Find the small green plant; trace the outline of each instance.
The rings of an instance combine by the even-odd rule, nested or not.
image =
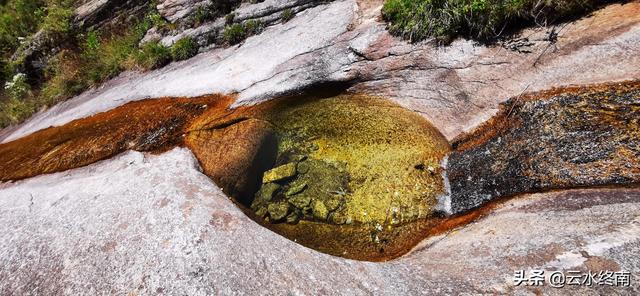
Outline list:
[[[252,35],[261,33],[264,28],[264,24],[261,20],[251,19],[244,22],[244,28],[247,35]]]
[[[227,26],[224,30],[223,33],[223,37],[226,42],[232,45],[238,44],[246,38],[246,33],[245,28],[243,24],[236,24],[238,23]]]
[[[151,26],[161,27],[165,26],[168,22],[157,12],[153,11],[155,12],[150,13],[147,15],[147,19],[151,22]]]
[[[213,10],[211,6],[199,6],[196,10],[192,18],[194,25],[197,26],[215,18],[216,14],[215,10]]]
[[[55,4],[46,8],[46,15],[40,28],[46,32],[53,33],[64,34],[68,33],[71,29],[71,19],[73,15],[73,9],[65,6]]]
[[[158,41],[152,41],[147,43],[146,43],[137,51],[131,56],[133,60],[135,65],[141,68],[149,70],[161,67],[167,64],[171,61],[171,50],[167,47],[163,45]]]
[[[171,55],[173,59],[177,61],[187,59],[194,56],[198,53],[198,49],[199,47],[197,43],[193,38],[189,37],[185,37],[175,42],[171,47]]]
[[[19,100],[23,99],[30,91],[30,87],[27,82],[27,78],[26,74],[22,73],[18,73],[13,76],[11,80],[5,83],[5,89],[12,99]]]
[[[100,39],[97,32],[95,31],[90,31],[89,33],[88,31],[84,44],[83,49],[87,52],[93,54],[95,54],[99,49],[101,44],[100,43]]]
[[[173,51],[156,43],[146,44],[138,48],[139,42],[151,26],[170,26],[152,7],[144,18],[135,17],[127,20],[123,26],[114,27],[81,33],[61,45],[62,49],[50,59],[43,73],[43,78],[32,93],[24,75],[14,75],[14,68],[21,61],[8,61],[23,41],[39,29],[49,33],[61,34],[65,37],[73,37],[70,23],[72,15],[70,0],[7,0],[4,4],[0,4],[0,127],[20,122],[44,106],[49,106],[78,94],[89,87],[97,85],[127,69],[138,68],[150,69],[166,64],[174,52],[177,57],[193,55],[197,50],[197,44],[191,49],[182,42]]]
[[[90,57],[77,54],[69,50],[62,50],[51,59],[45,71],[45,77],[46,81],[43,85],[38,98],[33,102],[38,106],[49,106],[79,93],[90,85],[88,74],[90,68],[95,66],[84,65],[83,61],[88,59],[95,60],[95,56]]]
[[[9,62],[0,56],[0,85],[2,85],[12,77],[11,73],[13,72],[10,66],[10,62]]]
[[[284,9],[281,15],[281,19],[284,24],[295,17],[295,13],[290,9]]]
[[[20,100],[12,98],[7,99],[9,100],[3,101],[0,105],[0,127],[5,127],[11,124],[15,124],[20,122],[24,120],[30,116],[34,111],[32,104],[25,100]]]
[[[0,127],[2,127],[19,122],[23,120],[33,113],[33,109],[27,100],[27,96],[31,94],[30,86],[27,82],[27,76],[21,72],[13,76],[10,80],[5,83],[4,88],[9,96],[0,104]]]
[[[9,58],[14,50],[19,47],[22,39],[34,33],[42,22],[42,18],[44,17],[43,8],[46,4],[43,0],[10,0],[6,1],[0,1],[0,57]]]

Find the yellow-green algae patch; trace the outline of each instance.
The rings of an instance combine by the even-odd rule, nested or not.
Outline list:
[[[278,136],[277,160],[273,170],[265,172],[265,176],[270,176],[296,164],[296,174],[275,182],[279,188],[269,187],[258,192],[252,206],[259,216],[273,222],[285,222],[294,223],[301,219],[334,224],[369,224],[373,229],[412,222],[432,215],[439,196],[445,192],[439,163],[450,148],[445,138],[422,117],[387,100],[375,97],[360,95],[341,95],[317,100],[283,100],[259,116],[272,124]],[[287,219],[282,218],[282,201],[288,201],[289,205]],[[271,176],[263,185],[270,184]],[[278,211],[271,205],[278,204]]]

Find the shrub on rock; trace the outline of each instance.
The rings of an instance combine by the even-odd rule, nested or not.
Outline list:
[[[240,43],[240,42],[246,38],[246,34],[245,27],[241,24],[236,24],[238,23],[227,26],[224,30],[223,33],[223,37],[226,42],[232,45]]]
[[[171,47],[171,55],[173,59],[177,61],[187,59],[194,56],[198,53],[198,45],[196,41],[189,37],[185,37],[175,42]]]
[[[171,50],[167,47],[163,45],[158,41],[153,41],[143,44],[140,49],[136,52],[133,55],[134,62],[137,66],[147,70],[151,69],[155,69],[163,66],[170,62],[172,57]]]

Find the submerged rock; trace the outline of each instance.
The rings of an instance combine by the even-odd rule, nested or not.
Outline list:
[[[307,209],[311,202],[311,197],[307,194],[300,194],[289,198],[288,200],[291,204],[299,209],[303,209],[301,210]]]
[[[274,182],[293,177],[297,174],[296,163],[289,163],[272,169],[264,173],[262,181],[264,183]]]
[[[269,184],[264,184],[260,189],[256,195],[256,199],[262,201],[267,202],[271,201],[276,191],[281,188],[281,186],[275,183],[267,183]]]
[[[326,207],[322,201],[316,200],[313,204],[312,210],[313,214],[314,217],[321,220],[326,220],[329,213],[329,212]]]
[[[407,256],[384,263],[361,262],[324,254],[295,243],[257,224],[239,210],[222,191],[198,170],[195,159],[188,149],[178,148],[162,154],[146,154],[129,151],[107,160],[66,172],[39,176],[20,182],[4,183],[0,190],[0,295],[29,295],[37,292],[46,295],[128,294],[147,295],[198,295],[227,294],[219,288],[233,284],[233,292],[253,295],[266,291],[294,291],[301,294],[359,295],[484,294],[532,294],[531,286],[513,286],[513,270],[556,269],[588,271],[596,267],[629,272],[635,280],[640,272],[640,218],[640,189],[584,189],[527,195],[512,200],[483,218],[449,235],[443,234],[423,241]],[[640,289],[640,281],[632,280],[629,288],[604,285],[570,286],[560,289],[545,285],[537,288],[544,295],[578,294],[625,295]],[[332,254],[350,257],[365,254],[358,245],[350,250],[337,250]]]
[[[296,184],[291,184],[294,185],[290,187],[285,194],[287,196],[292,196],[297,194],[300,193],[306,189],[308,183],[304,182],[303,183],[295,185]]]
[[[289,212],[290,207],[288,203],[286,202],[280,201],[282,202],[272,203],[268,205],[268,212],[270,217],[272,221],[279,221],[285,218]]]

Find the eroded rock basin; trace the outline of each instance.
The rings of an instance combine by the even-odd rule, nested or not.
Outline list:
[[[330,254],[365,260],[381,260],[396,257],[407,251],[421,239],[435,225],[428,219],[434,217],[438,197],[446,194],[440,162],[450,149],[447,140],[422,117],[381,98],[359,95],[340,95],[331,97],[287,98],[240,110],[232,115],[221,118],[200,117],[186,139],[186,145],[192,149],[208,175],[239,203],[247,214],[263,225],[301,244]],[[234,168],[232,172],[222,168],[220,161],[230,156],[234,160],[224,161]],[[211,146],[230,147],[219,152],[212,152]],[[235,172],[247,172],[236,178],[228,178]]]
[[[186,146],[193,152],[203,171],[249,216],[262,225],[300,244],[334,255],[357,259],[377,261],[394,258],[405,253],[426,237],[471,221],[493,206],[491,200],[533,190],[542,191],[590,186],[636,186],[640,181],[638,155],[638,82],[623,83],[554,90],[511,100],[497,116],[477,131],[455,141],[455,150],[451,153],[449,144],[438,131],[420,116],[381,98],[351,94],[281,98],[258,105],[229,109],[234,97],[210,96],[194,98],[164,98],[136,102],[55,128],[49,128],[0,146],[0,180],[9,181],[83,166],[128,150],[162,152],[174,146]],[[448,154],[450,162],[446,169],[453,188],[448,192],[442,164]],[[557,159],[579,164],[580,170],[565,171],[571,166]],[[552,182],[533,182],[547,178],[550,172],[558,172]],[[446,217],[439,210],[454,212],[458,216]],[[610,122],[609,128],[602,128],[601,122]],[[513,188],[499,193],[496,188]],[[526,137],[534,132],[540,133],[537,137]]]
[[[191,99],[166,98],[136,102],[58,127],[46,129],[24,138],[0,146],[1,178],[4,182],[83,166],[127,150],[160,152],[177,145],[188,146],[197,158],[205,174],[211,178],[251,217],[263,225],[299,243],[327,253],[356,259],[381,260],[399,256],[410,249],[443,219],[433,220],[438,198],[446,193],[440,163],[451,147],[443,136],[423,118],[384,99],[362,95],[347,94],[329,97],[293,97],[276,100],[250,107],[228,108],[232,97],[210,96]]]

